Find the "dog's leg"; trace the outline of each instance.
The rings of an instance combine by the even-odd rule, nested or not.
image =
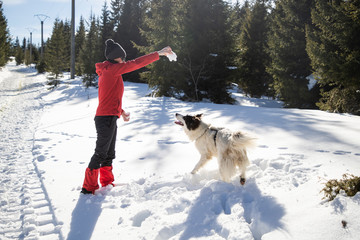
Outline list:
[[[230,182],[234,167],[226,158],[222,158],[218,157],[219,162],[219,171],[221,179],[221,180],[226,182]]]
[[[245,174],[246,170],[243,166],[241,169],[240,182],[241,185],[244,185],[246,181],[246,175]]]
[[[240,177],[240,184],[243,185],[245,184],[246,180],[246,164],[244,164],[248,162],[247,154],[246,156],[246,151],[244,151],[244,153],[242,157],[242,161],[241,159],[239,166],[241,172]]]
[[[219,163],[219,170],[220,176],[222,181],[229,182],[226,176],[224,163],[225,162],[221,161]]]
[[[199,161],[194,168],[191,173],[194,174],[208,162],[211,158],[211,157],[204,156],[202,155]]]

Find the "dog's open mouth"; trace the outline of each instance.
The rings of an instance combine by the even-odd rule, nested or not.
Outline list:
[[[184,126],[184,124],[180,121],[175,121],[175,124],[182,126]]]

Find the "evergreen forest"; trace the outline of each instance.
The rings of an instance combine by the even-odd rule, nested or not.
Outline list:
[[[283,101],[284,107],[295,108],[318,109],[326,111],[360,115],[360,0],[262,0],[240,1],[233,3],[221,0],[111,0],[109,4],[105,1],[100,16],[92,15],[82,16],[77,26],[75,38],[75,67],[76,75],[81,76],[86,87],[97,86],[97,76],[95,72],[95,63],[104,61],[105,40],[111,38],[120,44],[127,51],[127,61],[170,45],[177,56],[177,62],[171,62],[165,57],[139,71],[124,75],[124,81],[143,82],[149,84],[154,96],[174,97],[186,101],[210,101],[214,103],[233,103],[229,89],[236,87],[250,97],[261,97],[265,96]],[[45,41],[44,53],[41,58],[39,47],[29,45],[29,40],[10,39],[9,31],[0,0],[0,67],[6,64],[10,56],[15,56],[16,64],[35,64],[39,72],[49,72],[49,84],[58,85],[63,72],[70,72],[70,44],[71,29],[69,20],[58,19],[54,21],[51,37]],[[32,50],[31,60],[29,56],[30,46]]]

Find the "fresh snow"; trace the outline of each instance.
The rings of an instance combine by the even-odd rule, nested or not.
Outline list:
[[[114,162],[115,187],[103,187],[92,196],[80,194],[85,170],[95,148],[96,133],[93,119],[98,102],[96,88],[84,89],[80,79],[70,80],[67,74],[59,87],[53,90],[47,90],[46,76],[24,66],[17,66],[12,62],[0,70],[0,119],[1,123],[0,142],[0,239],[67,239],[71,240],[92,239],[182,239],[238,239],[242,240],[321,239],[358,239],[360,235],[360,193],[350,198],[343,193],[330,202],[325,201],[321,192],[326,180],[342,177],[345,172],[360,176],[360,117],[346,114],[336,114],[314,110],[282,109],[280,103],[267,99],[252,99],[233,92],[239,104],[235,105],[224,105],[182,102],[173,98],[159,98],[147,97],[150,92],[147,85],[125,82],[124,109],[132,114],[128,124],[118,119],[117,157]],[[199,159],[199,154],[178,125],[173,124],[177,112],[182,114],[193,113],[204,113],[205,121],[217,125],[248,132],[258,137],[258,147],[249,150],[250,165],[247,172],[248,180],[242,187],[237,176],[230,184],[219,180],[216,159],[211,162],[197,174],[191,176],[190,171]],[[346,228],[342,224],[343,220],[347,222]]]

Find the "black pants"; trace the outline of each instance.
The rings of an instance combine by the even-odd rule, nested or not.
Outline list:
[[[90,161],[88,167],[91,169],[98,169],[104,166],[112,166],[112,162],[115,157],[115,147],[117,131],[117,126],[116,122],[118,118],[117,116],[96,116],[94,120],[95,120],[96,129],[97,133],[97,138],[95,152]]]

